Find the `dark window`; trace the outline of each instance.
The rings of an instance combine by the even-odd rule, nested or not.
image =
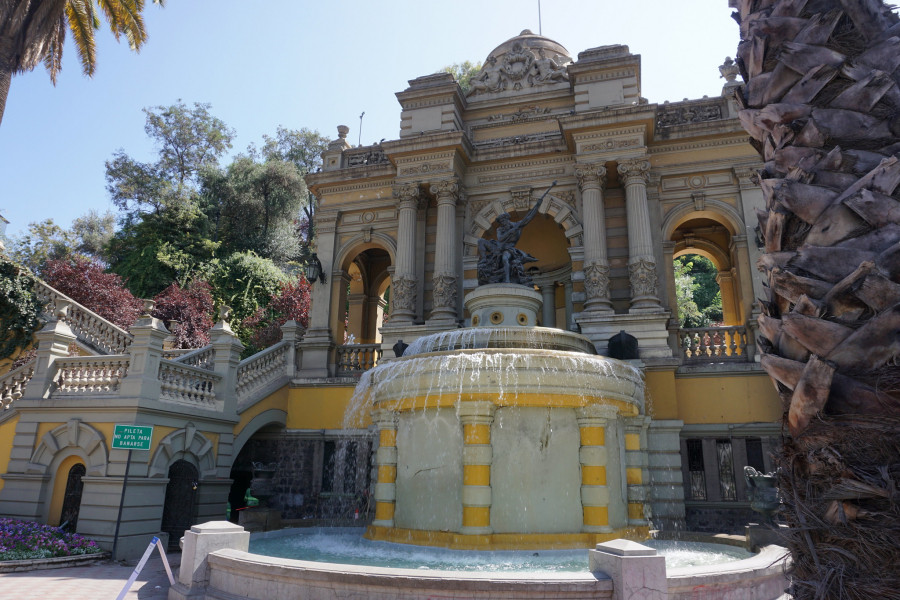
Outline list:
[[[746,438],[746,446],[747,464],[760,472],[765,472],[765,466],[762,446],[762,442],[760,438]]]
[[[74,465],[69,471],[64,495],[64,499],[60,519],[60,527],[69,532],[75,532],[76,530],[83,489],[83,483],[82,478],[86,473],[86,469],[84,465],[79,463]]]
[[[324,442],[322,481],[321,492],[333,492],[335,473],[335,465],[336,443],[332,439]]]
[[[737,499],[734,472],[733,452],[731,440],[727,439],[716,440],[716,448],[718,463],[720,490],[722,500],[729,501],[733,501]]]
[[[355,492],[356,486],[357,465],[358,443],[354,441],[345,443],[344,454],[343,492],[348,493]]]
[[[702,441],[698,439],[690,439],[686,441],[688,458],[688,466],[690,478],[690,498],[694,500],[705,500],[707,497],[702,445]]]

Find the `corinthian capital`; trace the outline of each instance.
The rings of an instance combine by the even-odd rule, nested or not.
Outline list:
[[[406,183],[393,186],[393,195],[398,201],[399,208],[403,208],[405,204],[414,208],[420,197],[419,187],[418,183]]]
[[[646,184],[649,180],[650,162],[642,158],[625,160],[618,163],[617,170],[619,176],[623,178],[626,184],[634,182],[641,181]]]
[[[583,191],[590,188],[600,188],[605,185],[607,172],[606,167],[598,163],[577,163],[575,167],[575,174],[578,181],[579,188]]]
[[[451,179],[434,182],[430,185],[430,192],[435,195],[438,201],[451,199],[455,202],[458,197],[459,190],[459,186],[456,179]]]

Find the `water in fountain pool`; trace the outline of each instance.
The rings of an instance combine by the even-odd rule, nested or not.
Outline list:
[[[547,573],[584,572],[588,567],[588,553],[587,549],[499,551],[470,551],[400,544],[367,540],[362,537],[363,529],[312,528],[299,530],[289,530],[279,535],[251,539],[250,551],[257,554],[310,561],[349,564],[365,566],[472,572],[520,572],[535,575]],[[650,540],[641,543],[656,549],[665,558],[667,569],[717,564],[748,558],[753,554],[741,548],[719,544]]]

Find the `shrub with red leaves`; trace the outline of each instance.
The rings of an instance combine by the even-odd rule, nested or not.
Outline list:
[[[173,283],[154,298],[156,304],[152,314],[163,321],[175,338],[173,347],[180,349],[205,347],[210,342],[209,331],[214,324],[211,316],[214,308],[210,284],[204,281],[194,281],[184,289]]]
[[[124,285],[120,275],[105,272],[101,264],[85,257],[75,257],[48,261],[42,269],[42,277],[49,285],[95,313],[126,330],[137,320],[143,305],[142,301],[134,296]]]
[[[279,291],[270,301],[266,307],[261,308],[254,314],[243,321],[243,326],[254,331],[250,340],[253,347],[257,350],[261,350],[281,341],[282,335],[280,327],[290,320],[296,321],[304,328],[308,326],[308,321],[310,305],[310,284],[302,278],[295,281],[282,284]]]

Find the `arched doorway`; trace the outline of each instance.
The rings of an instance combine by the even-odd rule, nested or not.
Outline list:
[[[168,474],[169,481],[167,485],[162,518],[161,531],[169,534],[168,548],[173,551],[179,548],[179,540],[187,529],[192,525],[196,511],[196,502],[199,474],[197,468],[186,460],[178,460],[169,467]]]
[[[76,532],[82,496],[83,488],[83,477],[86,473],[85,465],[78,463],[69,468],[64,495],[63,503],[59,520],[61,529],[70,532]]]

